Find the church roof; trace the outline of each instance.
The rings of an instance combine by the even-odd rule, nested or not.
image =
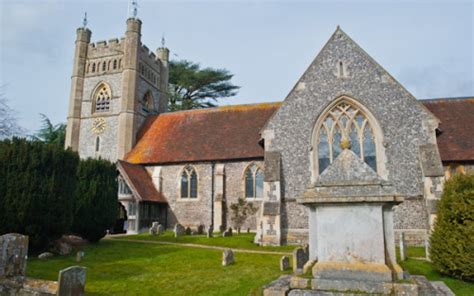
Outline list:
[[[132,191],[140,201],[146,201],[162,203],[167,203],[166,199],[162,193],[158,192],[153,184],[151,177],[143,166],[139,165],[132,164],[124,161],[119,160],[117,166],[120,173],[126,180],[127,183]]]
[[[195,110],[165,113],[147,118],[139,134],[137,143],[134,147],[125,157],[126,162],[138,164],[157,164],[200,161],[249,159],[256,158],[263,158],[265,152],[260,144],[260,131],[269,118],[279,107],[282,103],[260,103],[262,104],[227,106]]]
[[[467,97],[465,98],[433,99],[421,101],[440,121],[439,129],[441,133],[437,137],[437,142],[442,161],[474,161],[474,97]]]

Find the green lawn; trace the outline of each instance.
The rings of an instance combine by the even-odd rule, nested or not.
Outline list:
[[[204,245],[220,246],[224,247],[233,248],[254,250],[271,251],[290,252],[294,250],[297,246],[266,247],[262,247],[254,244],[253,240],[255,235],[254,233],[244,233],[238,234],[234,233],[232,237],[224,237],[220,234],[215,234],[213,238],[208,238],[204,235],[188,235],[175,238],[173,231],[166,231],[165,233],[158,236],[153,236],[146,233],[134,235],[123,236],[113,238],[118,240],[123,239],[129,239],[159,241],[182,243],[190,243]]]
[[[281,273],[279,269],[279,260],[282,255],[270,255],[235,253],[236,264],[225,267],[221,266],[222,255],[221,251],[176,246],[125,242],[117,240],[103,240],[98,244],[84,247],[85,257],[79,265],[87,267],[86,295],[238,295],[259,294],[261,286],[277,278]],[[76,265],[75,255],[65,257],[57,257],[44,261],[34,258],[29,258],[28,269],[28,276],[36,278],[51,280],[57,280],[58,271],[69,266]]]

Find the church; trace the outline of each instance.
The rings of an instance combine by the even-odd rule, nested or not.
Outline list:
[[[436,216],[436,204],[442,193],[444,181],[454,173],[474,170],[474,98],[461,98],[418,100],[344,32],[338,27],[285,98],[280,102],[227,106],[187,111],[167,112],[168,96],[169,50],[163,46],[152,53],[141,41],[141,20],[131,17],[127,20],[125,37],[92,43],[90,30],[84,27],[77,29],[65,146],[79,153],[82,158],[104,158],[117,163],[119,188],[118,201],[128,234],[147,231],[153,221],[158,221],[167,228],[173,228],[176,223],[195,229],[202,225],[213,227],[215,231],[232,226],[229,207],[241,198],[252,203],[259,211],[245,222],[244,228],[256,232],[255,241],[262,245],[301,244],[308,241],[308,209],[297,202],[308,190],[314,190],[339,156],[350,154],[360,160],[359,180],[358,189],[372,186],[368,176],[377,175],[381,187],[393,188],[395,195],[405,201],[395,207],[394,222],[395,233],[404,232],[409,244],[424,245]]]

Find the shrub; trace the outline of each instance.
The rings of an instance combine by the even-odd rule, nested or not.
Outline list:
[[[254,215],[257,210],[258,209],[254,208],[252,203],[248,203],[247,201],[242,198],[239,198],[237,203],[234,203],[230,205],[231,213],[231,220],[233,223],[234,228],[236,229],[239,234],[241,229],[241,228],[249,216]]]
[[[77,172],[77,182],[75,194],[76,202],[72,231],[93,242],[100,240],[106,234],[106,230],[111,228],[115,221],[117,213],[117,183],[116,179],[117,175],[115,164],[105,160],[89,159],[80,162]]]
[[[31,249],[36,250],[46,247],[51,241],[59,237],[70,229],[72,218],[71,214],[74,206],[74,196],[70,193],[74,192],[75,184],[75,173],[79,159],[78,154],[55,145],[49,145],[36,141],[15,138],[0,142],[0,233],[16,232],[28,235]]]
[[[474,280],[474,179],[474,175],[464,175],[458,174],[445,183],[444,191],[441,199],[438,204],[438,215],[430,241],[430,256],[436,268],[442,273],[465,280]]]

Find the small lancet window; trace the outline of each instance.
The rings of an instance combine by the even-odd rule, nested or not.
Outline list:
[[[105,60],[102,64],[102,71],[106,71],[106,63]]]
[[[153,110],[153,99],[152,95],[150,91],[147,91],[144,96],[143,99],[143,103],[142,101],[143,106],[142,108],[144,112],[148,114],[150,112]]]
[[[344,73],[344,66],[342,61],[339,61],[338,66],[338,75],[339,77],[343,77],[345,76]]]
[[[263,185],[264,179],[262,170],[255,164],[253,164],[247,168],[245,172],[245,197],[249,199],[261,198],[263,195]]]
[[[97,136],[96,139],[95,146],[95,150],[97,153],[100,149],[100,137]]]
[[[186,166],[188,167],[185,167],[181,175],[181,198],[197,198],[197,176],[196,172],[194,168],[190,166]]]
[[[117,60],[114,60],[113,63],[113,68],[114,70],[117,69]]]
[[[363,160],[375,171],[377,171],[376,151],[376,147],[373,129],[365,114],[358,108],[352,104],[346,101],[342,101],[331,109],[324,116],[318,132],[317,142],[318,152],[318,161],[319,173],[322,173],[337,157],[341,153],[343,148],[349,148],[359,157]]]
[[[102,83],[96,90],[96,92],[94,96],[95,106],[95,112],[107,112],[110,110],[111,94],[110,88],[104,83]]]
[[[96,65],[94,62],[92,65],[92,72],[93,74],[96,70]]]

